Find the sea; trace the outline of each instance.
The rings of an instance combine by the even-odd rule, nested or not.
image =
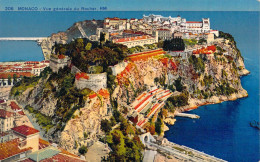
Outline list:
[[[90,20],[94,19],[98,20],[108,17],[133,18],[142,18],[144,15],[155,14],[174,17],[179,15],[187,19],[187,21],[199,21],[203,18],[210,18],[211,28],[229,33],[233,35],[244,58],[245,66],[251,73],[247,76],[241,77],[242,86],[248,91],[249,97],[233,101],[229,101],[218,104],[202,106],[187,113],[198,114],[201,119],[178,118],[174,126],[169,126],[170,130],[165,133],[165,137],[170,141],[193,148],[206,153],[228,161],[235,162],[243,161],[255,162],[260,160],[259,147],[259,143],[260,131],[255,128],[250,127],[249,123],[252,121],[259,121],[259,57],[260,51],[259,47],[260,43],[259,38],[259,12],[249,12],[229,11],[225,12],[205,11],[201,12],[185,11],[131,11],[127,12],[117,11],[106,11],[104,12],[0,12],[0,37],[45,37],[49,36],[53,33],[66,30],[77,21]],[[43,55],[41,50],[37,43],[32,41],[0,41],[0,62],[27,60],[38,61],[43,60]]]

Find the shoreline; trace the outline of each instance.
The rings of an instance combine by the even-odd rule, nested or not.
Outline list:
[[[190,111],[196,109],[197,109],[202,106],[214,104],[218,104],[227,101],[235,101],[235,100],[248,97],[248,94],[246,90],[242,88],[239,92],[231,94],[230,96],[212,96],[211,98],[205,99],[190,98],[189,100],[189,104],[185,106],[181,107],[180,107],[173,113],[169,113],[166,118],[165,117],[163,121],[164,125],[162,136],[164,136],[165,132],[169,130],[170,130],[168,126],[170,125],[174,125],[176,121],[175,116],[176,113],[180,113]],[[249,75],[250,73],[251,72],[246,69],[244,69],[240,71],[240,77]]]

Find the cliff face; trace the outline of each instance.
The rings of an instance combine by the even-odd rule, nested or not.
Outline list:
[[[101,120],[107,117],[109,117],[107,114],[107,106],[109,103],[109,99],[103,100],[101,102],[100,98],[96,97],[95,98],[87,100],[84,107],[79,110],[77,110],[74,114],[75,117],[68,121],[64,129],[61,133],[60,140],[60,146],[71,152],[78,153],[78,149],[81,145],[90,146],[93,142],[94,141],[98,139],[98,135],[102,135],[102,131],[100,130]]]
[[[124,71],[117,75],[117,82],[118,84],[114,92],[112,97],[117,99],[122,102],[130,103],[140,94],[145,90],[150,88],[152,86],[162,86],[179,91],[188,91],[189,95],[188,105],[176,109],[179,111],[183,111],[187,108],[210,103],[217,103],[228,100],[235,100],[235,99],[248,96],[247,92],[241,85],[240,77],[249,73],[245,68],[243,60],[235,46],[225,44],[221,47],[225,47],[229,53],[224,55],[219,49],[213,54],[209,55],[205,54],[197,55],[191,55],[187,58],[158,56],[152,57],[145,60],[130,62],[130,66],[128,65]],[[176,85],[176,80],[181,79],[181,90],[179,85]]]
[[[35,86],[27,89],[17,96],[11,96],[24,106],[28,105],[34,109],[29,112],[33,113],[36,120],[46,131],[46,137],[61,145],[64,148],[74,153],[78,153],[78,148],[82,145],[90,145],[99,138],[97,137],[102,134],[100,127],[101,120],[105,118],[109,118],[111,114],[110,109],[110,100],[109,93],[106,89],[102,89],[97,92],[95,92],[89,89],[78,90],[74,84],[74,76],[66,69],[58,74],[48,72],[51,74],[46,74],[46,77],[42,77],[38,80],[38,84]]]
[[[167,74],[167,67],[162,64],[158,59],[150,58],[148,60],[144,61],[137,61],[129,63],[127,67],[125,68],[129,70],[125,70],[119,74],[117,76],[116,83],[117,81],[117,86],[113,94],[113,97],[127,103],[131,103],[135,98],[136,97],[145,90],[157,84],[154,81],[155,78],[165,78],[165,82],[166,82]]]

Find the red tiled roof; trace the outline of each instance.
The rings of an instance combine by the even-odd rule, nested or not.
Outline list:
[[[24,125],[20,125],[22,126],[19,126],[11,129],[14,131],[25,136],[28,136],[39,132],[39,131],[31,127]]]
[[[15,68],[12,70],[19,71],[31,71],[33,69],[31,68]]]
[[[64,59],[65,57],[65,55],[61,54],[59,56],[58,54],[58,59]]]
[[[21,108],[15,103],[17,102],[12,101],[9,106],[11,107],[11,109],[15,111],[16,110],[20,110]]]
[[[11,112],[7,111],[3,109],[0,109],[0,118],[5,118],[5,119],[10,117],[14,114]]]
[[[87,73],[82,72],[78,72],[78,74],[77,72],[75,76],[76,80],[79,80],[81,78],[85,79],[89,79],[89,75],[88,77]]]
[[[51,162],[55,161],[62,162],[82,162],[85,160],[81,160],[78,158],[74,157],[63,154],[59,153],[61,154],[58,154],[50,158],[42,160],[41,162]]]
[[[44,139],[39,138],[39,150],[47,147],[51,145],[48,141],[42,140]]]
[[[80,157],[65,150],[66,149],[59,148],[60,149],[62,154],[64,154],[78,158]]]
[[[94,94],[90,94],[89,97],[91,99],[96,97],[97,95],[95,92]]]
[[[15,139],[7,142],[1,143],[0,144],[0,160],[2,160],[15,155],[28,151],[32,149],[31,147],[23,149],[20,149],[19,146],[19,139]]]
[[[50,61],[48,60],[45,60],[41,61],[41,63],[50,63]]]
[[[23,111],[19,111],[18,114],[22,115],[26,115],[25,114]]]
[[[26,64],[39,64],[39,61],[28,61],[26,62],[24,63]]]
[[[10,74],[11,78],[12,78],[14,74],[16,74],[18,79],[19,78],[22,76],[30,77],[35,76],[30,72],[3,72],[1,73],[0,74],[0,78],[3,79],[1,78],[7,79]]]
[[[99,94],[104,97],[107,98],[109,97],[109,93],[107,89],[101,89],[98,91],[98,95]]]
[[[115,18],[107,18],[105,19],[112,20],[128,20],[126,19],[121,19],[117,17],[113,17]]]

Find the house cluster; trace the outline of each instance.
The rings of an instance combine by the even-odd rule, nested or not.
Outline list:
[[[7,86],[13,86],[15,80],[18,81],[24,76],[29,77],[35,76],[39,76],[42,71],[43,71],[45,67],[48,67],[50,62],[46,60],[42,61],[35,61],[17,62],[11,62],[1,63],[0,66],[0,87]]]
[[[210,29],[210,18],[204,18],[200,21],[186,21],[186,19],[179,16],[175,17],[165,17],[158,15],[152,14],[148,16],[144,15],[142,19],[137,19],[133,18],[129,19],[122,19],[117,17],[111,18],[105,18],[103,28],[97,28],[96,35],[97,33],[97,38],[100,38],[100,33],[102,32],[106,34],[105,39],[118,43],[123,44],[130,48],[136,46],[142,46],[145,44],[151,44],[156,43],[160,40],[165,40],[180,37],[187,39],[191,39],[195,38],[197,39],[201,38],[205,38],[211,42],[214,40],[214,35],[218,37],[219,35],[219,31]]]
[[[0,100],[0,162],[19,161],[29,162],[40,161],[53,161],[57,160],[57,161],[61,160],[70,161],[84,161],[79,157],[64,150],[60,148],[58,148],[56,144],[52,144],[40,138],[39,131],[33,128],[32,125],[25,122],[18,122],[20,118],[26,116],[21,107],[14,101]]]

